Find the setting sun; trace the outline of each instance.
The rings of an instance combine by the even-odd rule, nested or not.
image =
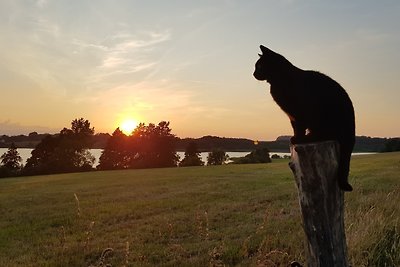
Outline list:
[[[133,119],[127,119],[121,122],[123,123],[120,124],[120,128],[123,133],[127,135],[128,135],[132,134],[133,130],[137,127],[138,123]]]

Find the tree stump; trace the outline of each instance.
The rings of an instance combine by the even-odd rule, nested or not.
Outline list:
[[[328,141],[317,143],[299,144],[291,146],[291,161],[289,165],[294,174],[297,187],[304,230],[306,237],[306,245],[308,266],[313,267],[348,267],[347,252],[344,224],[344,193],[338,186],[337,179],[337,175],[339,151],[339,145],[334,141]]]

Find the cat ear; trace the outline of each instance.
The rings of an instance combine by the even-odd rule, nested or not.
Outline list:
[[[265,54],[266,54],[270,52],[272,50],[270,50],[264,46],[262,45],[260,45],[260,48],[264,55]]]

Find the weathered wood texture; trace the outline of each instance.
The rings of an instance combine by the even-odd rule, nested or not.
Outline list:
[[[337,143],[333,141],[326,142],[303,144],[295,145],[291,147],[291,161],[289,164],[294,174],[297,187],[306,240],[308,266],[313,267],[337,267],[348,266],[347,257],[347,251],[344,224],[344,192],[338,188],[336,175],[338,166],[338,152],[339,147]]]

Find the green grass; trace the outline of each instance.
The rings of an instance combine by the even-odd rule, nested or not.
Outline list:
[[[117,266],[286,266],[292,260],[305,261],[303,234],[294,180],[285,160],[277,160],[270,164],[216,166],[98,172],[0,179],[0,266],[105,266],[109,264]],[[350,180],[356,191],[346,194],[346,225],[349,257],[352,266],[400,266],[400,260],[400,152],[353,157]]]

